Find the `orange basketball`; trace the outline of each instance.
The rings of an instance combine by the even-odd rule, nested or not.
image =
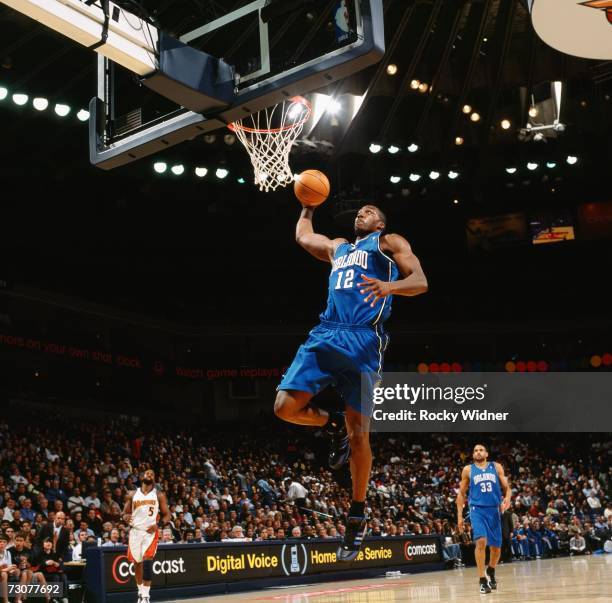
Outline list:
[[[317,170],[306,170],[297,176],[294,185],[294,191],[296,196],[303,205],[313,207],[317,206],[324,202],[328,197],[330,193],[330,184],[328,179],[325,174]]]

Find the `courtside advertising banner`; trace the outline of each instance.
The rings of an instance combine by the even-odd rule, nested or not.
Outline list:
[[[307,576],[347,570],[380,568],[382,574],[388,568],[441,562],[441,550],[439,538],[435,536],[414,536],[386,538],[366,539],[358,557],[354,562],[346,564],[338,563],[335,557],[339,540],[290,540],[268,544],[262,543],[226,543],[164,547],[160,544],[153,566],[153,589],[180,586],[189,586],[249,580]],[[125,547],[118,547],[111,550],[103,550],[105,587],[107,593],[121,592],[134,590],[134,565],[128,561]]]

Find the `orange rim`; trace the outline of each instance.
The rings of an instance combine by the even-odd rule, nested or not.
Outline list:
[[[306,109],[306,113],[302,119],[293,123],[280,128],[266,129],[253,128],[245,126],[239,121],[230,123],[227,127],[232,131],[236,131],[238,130],[249,133],[264,134],[270,134],[288,131],[303,125],[310,117],[312,110],[311,104],[304,97],[293,97],[289,99],[292,103],[290,104],[302,104]]]

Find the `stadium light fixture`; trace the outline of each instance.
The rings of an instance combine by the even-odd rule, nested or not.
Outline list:
[[[398,72],[398,68],[397,65],[392,63],[387,66],[387,74],[391,76],[395,76]]]
[[[59,103],[55,105],[54,109],[56,114],[61,117],[65,117],[66,116],[70,113],[71,109],[68,105],[60,103]]]
[[[12,95],[12,99],[15,104],[19,106],[23,106],[27,103],[29,98],[27,94],[16,93]]]
[[[33,99],[33,105],[36,110],[40,111],[44,111],[48,107],[49,103],[47,99],[42,97],[38,97]]]

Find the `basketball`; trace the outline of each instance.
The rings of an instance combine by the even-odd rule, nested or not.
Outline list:
[[[298,199],[304,206],[315,207],[323,203],[328,198],[330,191],[330,184],[326,175],[320,171],[316,170],[306,170],[297,176],[294,185],[295,194]]]

